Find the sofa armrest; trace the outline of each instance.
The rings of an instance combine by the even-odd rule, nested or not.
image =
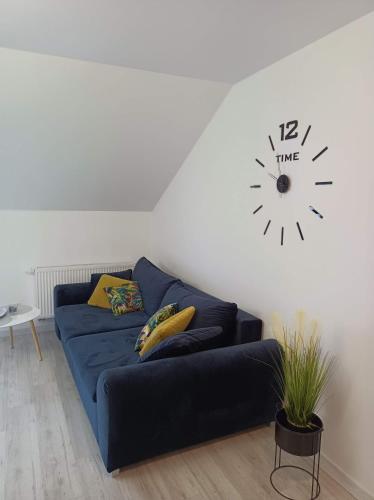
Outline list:
[[[242,310],[238,309],[236,320],[236,327],[233,342],[235,344],[240,344],[257,341],[261,340],[262,336],[262,320]]]
[[[92,292],[92,286],[90,282],[86,283],[78,283],[58,285],[54,286],[54,308],[67,305],[80,304],[87,302]]]
[[[208,350],[184,356],[135,364],[103,371],[98,379],[97,390],[97,422],[99,447],[108,472],[134,462],[165,452],[269,422],[274,419],[277,399],[274,389],[275,383],[273,365],[279,354],[278,342],[272,340]]]

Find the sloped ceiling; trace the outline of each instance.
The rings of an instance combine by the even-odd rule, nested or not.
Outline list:
[[[225,84],[45,55],[4,49],[0,49],[0,154],[1,184],[0,209],[117,210],[152,210],[229,89]]]
[[[374,0],[192,0],[184,1],[162,0],[0,0],[0,58],[0,162],[1,184],[0,209],[129,210],[152,210],[234,82],[251,74],[374,9]]]
[[[234,83],[374,9],[374,0],[26,0],[0,0],[0,46],[32,51],[197,78]]]

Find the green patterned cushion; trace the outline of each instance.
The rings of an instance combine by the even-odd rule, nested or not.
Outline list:
[[[120,315],[135,311],[143,311],[144,309],[142,297],[139,289],[138,282],[132,281],[117,287],[108,287],[104,288],[105,291],[108,297],[109,302],[111,305],[114,315]]]
[[[167,319],[174,315],[178,312],[178,303],[173,303],[163,307],[151,316],[151,317],[141,331],[136,342],[135,347],[135,351],[140,351],[153,330],[161,323]]]

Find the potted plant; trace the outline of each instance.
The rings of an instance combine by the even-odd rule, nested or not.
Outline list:
[[[276,414],[275,421],[275,439],[278,446],[282,449],[294,455],[301,456],[312,456],[320,451],[320,441],[323,423],[316,413],[327,385],[330,376],[333,363],[333,357],[327,353],[323,353],[319,336],[314,332],[309,337],[305,335],[302,328],[292,334],[283,327],[282,335],[278,340],[281,346],[279,361],[275,364],[276,375],[281,402],[281,407]]]

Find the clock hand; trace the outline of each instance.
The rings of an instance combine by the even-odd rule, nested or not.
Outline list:
[[[275,180],[278,180],[278,178],[274,175],[270,173],[267,174]]]

